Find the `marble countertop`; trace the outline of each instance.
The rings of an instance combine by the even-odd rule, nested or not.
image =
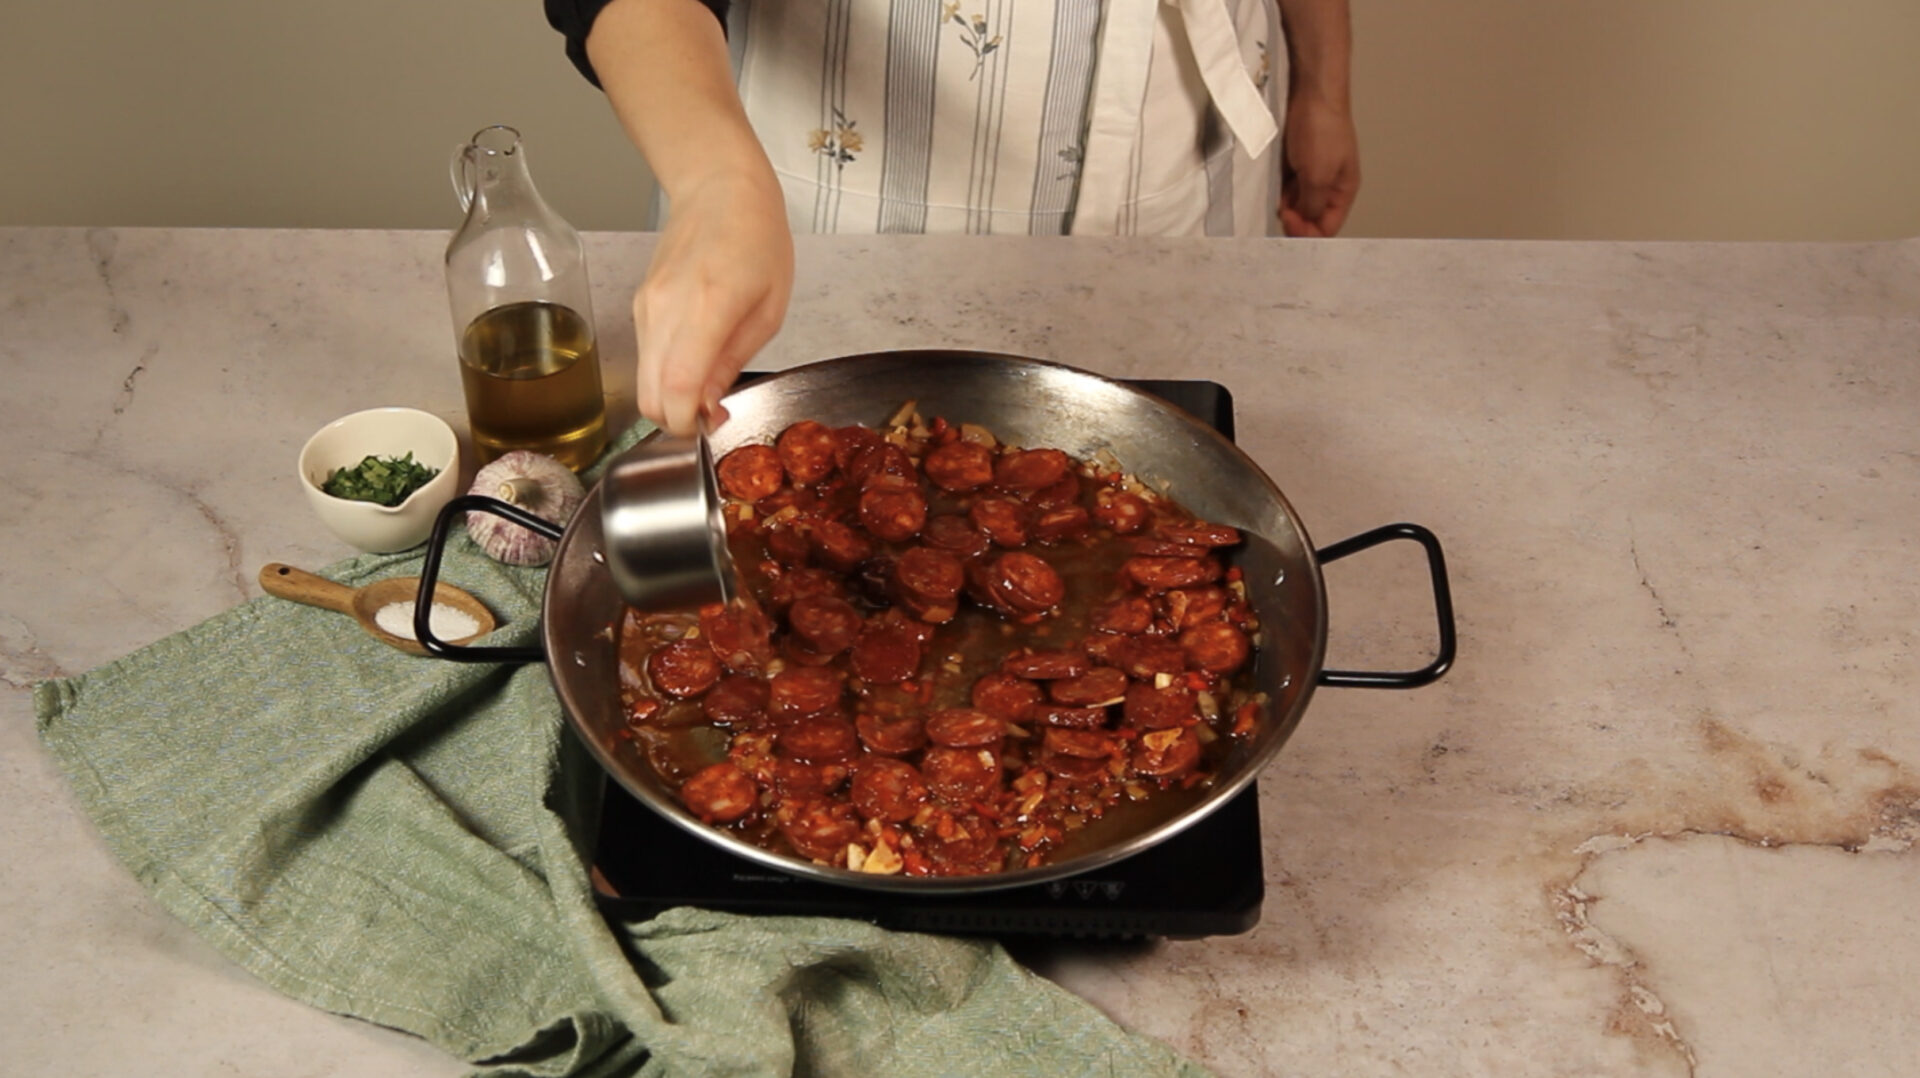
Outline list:
[[[1135,945],[1021,947],[1021,957],[1130,1027],[1162,1039],[1225,1075],[1920,1074],[1920,923],[1907,904],[1920,888],[1920,246],[1082,240],[804,237],[791,319],[756,368],[879,348],[953,345],[1053,358],[1114,376],[1211,377],[1235,394],[1241,445],[1279,482],[1320,545],[1395,520],[1424,523],[1446,543],[1461,633],[1457,668],[1419,691],[1323,690],[1261,783],[1268,893],[1260,926],[1242,937]],[[31,684],[88,669],[259,593],[252,577],[268,560],[317,567],[347,555],[304,506],[292,465],[306,435],[338,414],[377,404],[412,404],[464,423],[435,232],[0,229],[0,451],[9,499],[0,527],[0,1055],[13,1074],[118,1075],[164,1060],[167,1074],[290,1078],[458,1074],[463,1067],[423,1043],[287,1001],[236,969],[152,904],[88,827],[32,733]],[[1433,624],[1418,550],[1399,544],[1327,566],[1331,667],[1396,668],[1425,663]],[[627,294],[651,251],[648,235],[589,236],[604,354],[617,416],[631,415]]]

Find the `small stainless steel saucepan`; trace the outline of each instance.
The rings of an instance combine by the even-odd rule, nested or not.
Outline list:
[[[625,607],[609,566],[602,508],[608,482],[597,484],[564,531],[488,498],[458,498],[443,511],[422,574],[422,588],[432,588],[449,523],[471,509],[486,509],[560,540],[543,595],[541,648],[463,648],[423,638],[432,654],[465,661],[547,661],[568,721],[610,775],[644,804],[694,835],[755,862],[807,878],[857,888],[916,893],[983,891],[1032,884],[1088,871],[1167,840],[1224,804],[1250,784],[1295,730],[1316,687],[1415,688],[1439,678],[1454,661],[1454,628],[1449,586],[1439,540],[1419,525],[1395,523],[1317,550],[1282,491],[1239,447],[1191,415],[1141,390],[1076,368],[1026,358],[960,351],[907,351],[850,356],[793,369],[759,379],[725,399],[731,419],[711,436],[716,457],[744,444],[771,442],[787,425],[806,418],[830,425],[882,424],[910,399],[924,415],[983,425],[1006,443],[1056,447],[1084,460],[1110,454],[1122,467],[1207,520],[1235,526],[1248,538],[1228,559],[1241,569],[1264,636],[1252,668],[1253,688],[1272,700],[1259,733],[1230,749],[1210,786],[1176,812],[1039,867],[982,876],[930,878],[876,875],[825,866],[762,849],[693,817],[622,733],[626,719],[618,688],[618,648],[612,632]],[[1322,564],[1398,539],[1420,543],[1428,558],[1438,627],[1437,656],[1423,668],[1402,673],[1323,670],[1327,623]]]
[[[711,446],[704,421],[695,437],[676,437],[660,432],[630,449],[611,464],[598,485],[604,555],[609,574],[623,599],[635,608],[653,610],[687,609],[732,600],[737,580],[727,542]]]

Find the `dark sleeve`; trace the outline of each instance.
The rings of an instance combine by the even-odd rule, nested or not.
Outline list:
[[[565,53],[579,71],[597,87],[601,84],[587,56],[586,41],[595,19],[599,13],[612,0],[543,0],[548,23],[565,37]],[[726,24],[730,0],[697,0],[715,14],[724,31]]]

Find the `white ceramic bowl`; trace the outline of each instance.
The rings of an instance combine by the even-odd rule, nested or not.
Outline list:
[[[300,453],[298,467],[301,484],[315,513],[338,538],[364,551],[378,553],[406,550],[423,542],[430,534],[437,514],[459,491],[460,467],[458,441],[451,427],[436,416],[410,407],[380,407],[350,414],[325,425],[308,440]],[[437,475],[398,506],[386,507],[370,502],[336,498],[320,489],[333,471],[357,465],[367,456],[392,457],[409,452],[418,463],[440,469]]]

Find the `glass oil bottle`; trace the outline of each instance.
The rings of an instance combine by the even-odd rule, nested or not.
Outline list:
[[[483,128],[453,154],[450,175],[467,217],[449,242],[445,258],[447,284],[472,439],[482,464],[516,448],[547,454],[577,471],[596,461],[607,444],[606,414],[584,252],[578,232],[546,204],[532,183],[519,133],[509,126]]]

